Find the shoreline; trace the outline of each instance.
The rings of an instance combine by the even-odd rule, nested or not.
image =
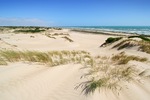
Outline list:
[[[116,36],[129,36],[134,35],[135,36],[140,35],[136,33],[133,34],[133,33],[119,32],[114,32],[100,31],[88,30],[84,29],[86,30],[78,29],[70,29],[71,31],[78,32],[86,33],[97,34],[107,35]]]
[[[69,27],[69,26],[67,27],[61,27],[63,28],[67,28],[73,30],[81,31],[92,32],[97,34],[98,33],[107,33],[107,34],[111,33],[126,34],[139,35],[150,36],[150,30],[149,32],[150,28],[150,27],[146,26],[80,26],[76,27],[78,26],[74,27]]]
[[[1,28],[7,28],[14,29],[18,28],[22,29],[29,28],[35,28],[48,29],[52,29],[61,30],[66,29],[71,31],[84,33],[99,34],[105,35],[118,36],[137,36],[142,35],[143,36],[150,37],[150,35],[148,34],[142,34],[135,32],[136,33],[129,32],[115,31],[110,31],[102,30],[92,29],[88,29],[84,28],[86,29],[80,28],[73,28],[61,27],[57,26],[59,27],[55,27],[41,26],[0,26],[0,30],[4,30]]]

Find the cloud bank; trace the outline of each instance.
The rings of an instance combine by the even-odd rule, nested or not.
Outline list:
[[[1,18],[0,16],[0,26],[50,26],[50,23],[46,21],[40,19],[34,18]]]

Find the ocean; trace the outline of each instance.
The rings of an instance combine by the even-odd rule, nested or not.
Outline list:
[[[139,34],[150,35],[150,26],[70,26],[66,28],[76,29],[87,30],[91,31],[89,30],[94,31],[98,31],[113,32],[118,32],[123,33],[121,32],[126,33],[135,33]]]

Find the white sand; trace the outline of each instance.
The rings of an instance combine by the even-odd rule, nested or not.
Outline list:
[[[128,88],[129,89],[125,88],[121,90],[119,96],[110,91],[106,91],[102,92],[96,91],[95,93],[88,96],[81,94],[82,88],[74,89],[78,84],[85,81],[85,79],[79,79],[84,74],[84,70],[81,70],[82,65],[78,64],[72,64],[50,67],[36,63],[17,62],[15,63],[10,63],[6,66],[0,66],[0,100],[150,100],[150,80],[148,79],[142,81],[142,84],[132,83],[127,83]],[[100,48],[99,46],[110,36],[106,35],[86,34],[78,32],[72,32],[65,30],[56,31],[58,33],[66,32],[70,34],[69,38],[70,38],[75,42],[70,42],[59,36],[55,39],[47,37],[44,34],[0,34],[0,45],[1,49],[27,50],[49,51],[54,50],[84,50],[89,52],[93,55],[103,55],[110,56],[115,53],[119,52],[115,49],[111,50],[110,47],[106,48]],[[149,69],[150,63],[138,63],[135,61],[129,63],[141,68],[141,70]],[[142,56],[143,54],[150,59],[150,55],[141,52],[137,54],[135,50],[130,50],[126,53]],[[51,32],[55,33],[55,30]],[[35,36],[33,38],[29,36]]]

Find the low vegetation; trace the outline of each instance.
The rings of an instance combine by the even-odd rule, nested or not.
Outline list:
[[[69,35],[68,33],[55,33],[51,35],[54,36],[64,36],[62,35],[66,36],[70,36]]]
[[[2,26],[1,25],[0,30],[3,34],[4,32],[7,33],[12,33],[13,32],[17,34],[20,33],[28,34],[29,33],[38,33],[43,32],[49,30],[54,30],[52,29],[57,30],[62,30],[62,28],[54,27],[45,27],[31,26]]]
[[[113,48],[117,48],[119,50],[126,48],[130,48],[136,46],[137,45],[134,41],[136,40],[127,39],[125,40],[124,40],[112,47]]]
[[[50,35],[52,34],[44,34],[48,37],[51,38],[56,39],[56,37],[52,36]]]
[[[111,37],[109,38],[104,42],[108,43],[112,43],[117,41],[121,39],[123,37],[117,37],[115,38]]]
[[[7,62],[1,58],[0,59],[0,65],[7,65]]]
[[[130,36],[127,38],[140,38],[144,41],[146,41],[150,42],[150,39],[147,37],[143,35],[140,35],[136,36]]]
[[[149,54],[150,54],[150,38],[142,35],[138,35],[140,36],[130,36],[127,38],[120,37],[116,38],[113,38],[111,37],[106,40],[105,43],[102,44],[101,47],[105,46],[109,46],[106,44],[110,44],[115,42],[121,39],[123,40],[113,46],[112,49],[115,48],[117,48],[117,50],[122,50],[120,49],[129,48],[127,49],[137,46],[139,51],[145,52]],[[139,38],[142,40],[135,40],[131,38]]]
[[[85,55],[89,56],[91,55],[87,52],[83,51],[55,51],[45,52],[29,51],[25,51],[23,52],[19,51],[7,50],[3,50],[5,51],[0,51],[0,65],[6,65],[8,61],[9,62],[15,62],[22,61],[39,62],[44,64],[48,64],[50,66],[56,66],[61,64],[74,63],[80,63],[84,61]]]
[[[150,42],[142,41],[137,43],[140,45],[139,50],[143,52],[145,52],[149,54],[150,54]]]
[[[34,29],[24,29],[16,30],[13,32],[22,33],[37,33],[45,31],[44,29],[36,28]]]
[[[131,66],[125,65],[131,60],[142,61],[142,62],[147,60],[146,58],[142,58],[134,56],[128,56],[123,53],[121,53],[112,57],[112,58],[107,57],[103,57],[99,56],[93,57],[88,52],[84,51],[65,51],[67,50],[59,51],[40,52],[36,51],[20,51],[6,50],[2,50],[4,51],[0,51],[0,65],[7,65],[9,61],[10,62],[26,61],[33,62],[37,62],[49,65],[50,67],[55,66],[71,63],[78,63],[83,65],[85,67],[83,68],[88,68],[88,72],[83,75],[82,77],[86,78],[89,80],[80,84],[75,88],[77,88],[81,86],[83,89],[83,91],[86,95],[92,93],[96,90],[98,89],[101,90],[106,89],[104,90],[110,89],[116,93],[119,93],[119,91],[123,86],[123,85],[119,83],[124,83],[130,81],[138,81],[137,79],[141,78],[140,77],[138,69],[133,66]]]
[[[118,64],[120,65],[121,64],[126,64],[130,61],[133,60],[142,62],[147,61],[147,58],[142,58],[138,56],[129,56],[124,54],[126,53],[122,52],[118,54],[113,56],[112,58],[112,62],[113,61]]]
[[[53,34],[45,34],[47,37],[55,39],[58,38],[63,38],[68,41],[70,42],[74,42],[70,37],[69,39],[69,34],[65,33],[55,33]]]
[[[148,53],[149,55],[150,53],[150,42],[146,41],[138,41],[130,39],[125,39],[127,40],[124,40],[114,46],[113,47],[113,48],[117,48],[119,50],[126,48],[130,48],[133,47],[138,46],[139,49],[137,50]]]
[[[146,60],[148,59],[135,56],[128,56],[123,53],[118,54],[110,58],[108,57],[102,57],[98,56],[94,58],[90,58],[89,61],[90,63],[85,62],[85,68],[88,68],[88,72],[83,76],[81,77],[87,77],[85,78],[89,80],[87,81],[82,83],[77,86],[76,88],[81,87],[83,87],[83,92],[87,95],[93,93],[94,93],[95,90],[97,90],[101,91],[110,89],[111,90],[115,93],[118,93],[119,95],[119,91],[124,87],[126,82],[133,81],[139,82],[139,80],[137,80],[142,78],[140,74],[140,72],[136,67],[128,65],[127,64],[130,60],[134,60],[143,62],[144,61],[148,61]]]
[[[114,37],[116,38],[112,37],[110,37],[105,41],[106,42],[102,44],[101,47],[105,45],[113,43],[123,38],[121,37]]]
[[[73,40],[66,36],[63,36],[65,37],[61,37],[63,38],[70,42],[75,42]]]

